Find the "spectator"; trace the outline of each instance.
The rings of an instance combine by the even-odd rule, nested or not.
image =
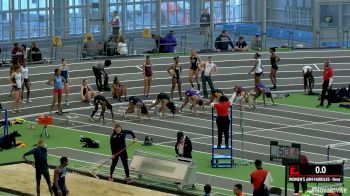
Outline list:
[[[243,36],[241,36],[240,38],[239,36],[239,41],[236,42],[235,46],[234,51],[246,51],[248,50],[248,46],[246,42],[247,41],[245,41]]]
[[[330,59],[328,59],[325,61],[323,77],[322,90],[321,96],[320,103],[317,107],[323,107],[324,102],[324,98],[328,100],[328,103],[327,108],[331,106],[332,94],[333,73],[333,69],[330,64]]]
[[[192,144],[190,139],[182,132],[178,132],[177,135],[177,141],[175,147],[175,151],[177,155],[177,156],[185,158],[192,159]]]
[[[84,42],[83,46],[82,57],[85,58],[89,56],[91,57],[95,57],[98,53],[97,45],[96,41],[94,41],[92,36],[91,34],[87,34],[86,36],[86,40]]]
[[[225,30],[223,30],[221,34],[217,37],[215,43],[215,47],[218,52],[223,51],[228,51],[232,49],[233,47],[234,49],[234,47],[233,43],[228,35],[228,32]],[[231,49],[229,49],[229,44],[231,47]]]
[[[42,55],[40,50],[37,46],[36,42],[34,42],[33,41],[32,46],[28,53],[29,61],[32,62],[41,62],[42,60]]]
[[[109,40],[107,42],[105,48],[106,46],[105,52],[106,50],[106,55],[109,56],[117,55],[118,45],[114,40],[112,36],[111,36]]]
[[[255,162],[255,166],[257,170],[252,172],[251,175],[251,182],[253,185],[253,196],[268,196],[269,194],[268,185],[265,185],[268,183],[265,183],[268,177],[269,173],[269,171],[265,169],[262,168],[262,161],[258,159]]]
[[[256,35],[255,38],[255,39],[251,44],[251,49],[258,51],[261,51],[262,49],[262,43],[260,35]]]
[[[300,164],[304,165],[308,165],[309,164],[309,160],[308,160],[307,156],[306,156],[302,154],[301,156],[300,154]],[[294,194],[299,194],[299,182],[293,182],[294,190]],[[302,193],[306,193],[307,191],[307,182],[300,182],[302,189]]]
[[[118,45],[118,50],[117,48],[119,55],[127,55],[128,53],[128,49],[124,39],[121,35],[119,38]]]
[[[23,51],[24,56],[24,60],[27,61],[28,57],[28,51],[30,50],[27,46],[26,44],[22,44],[21,47],[21,48]]]
[[[204,9],[202,14],[200,18],[200,21],[201,35],[205,36],[204,37],[204,47],[208,47],[209,41],[209,36],[208,36],[210,28],[210,22],[211,20],[209,12],[208,14],[208,9],[206,9],[208,8]]]
[[[175,47],[177,46],[177,42],[173,31],[170,31],[168,35],[166,37],[162,38],[160,38],[160,45],[163,45],[164,49],[162,52],[165,53],[171,53],[175,52]]]
[[[24,52],[18,45],[18,43],[14,43],[14,47],[11,54],[12,54],[12,61],[14,62],[18,62],[19,64],[23,64],[24,60]]]
[[[113,17],[111,23],[113,37],[115,42],[117,42],[119,38],[120,23],[120,19],[118,15],[118,12],[116,11],[113,12]]]
[[[242,185],[240,184],[235,184],[234,187],[233,192],[235,196],[244,196],[244,194],[242,190]]]
[[[203,196],[211,196],[211,185],[210,184],[206,184],[204,187],[204,192]]]
[[[151,51],[147,52],[149,53],[160,52],[160,53],[164,51],[164,47],[165,46],[161,45],[160,44],[161,37],[159,35],[153,34],[152,35],[152,39],[156,40],[155,41],[155,48]]]

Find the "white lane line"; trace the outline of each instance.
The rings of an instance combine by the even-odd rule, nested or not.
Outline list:
[[[232,83],[243,82],[254,81],[254,79],[252,78],[251,79],[237,80],[231,80],[219,81],[215,81],[214,84],[223,83]],[[302,79],[302,77],[291,77],[287,78],[279,78],[279,80],[293,80]],[[34,89],[32,90],[31,88],[31,92],[46,90],[51,90],[54,88],[52,87],[47,87],[49,88]],[[126,82],[140,82],[144,80],[145,79],[138,79],[136,80],[127,80],[121,81],[126,84],[128,83]],[[164,86],[171,86],[170,81],[169,84],[163,85],[150,86],[152,88]],[[169,76],[165,78],[155,78],[155,80],[170,80]],[[296,84],[292,84],[278,85],[281,86],[301,85],[303,85],[300,83]],[[127,89],[142,89],[145,87],[141,86],[143,87],[130,87]],[[347,78],[350,76],[336,76],[334,78]],[[70,85],[71,89],[73,87],[79,87],[82,85],[80,84],[78,85]],[[332,83],[335,84],[345,84],[349,82],[339,82],[337,83]],[[1,85],[1,86],[10,88],[11,85],[9,84],[7,85]],[[261,80],[264,81],[270,81],[270,79],[266,78],[265,78]],[[318,76],[320,77],[313,77],[316,79],[320,79],[324,77],[322,76]],[[10,93],[6,92],[8,93],[1,93],[0,95],[7,95]],[[190,85],[190,83],[181,83],[184,85]],[[315,83],[315,85],[321,84],[323,83]],[[225,74],[228,75],[233,75],[231,74]],[[84,78],[88,78],[86,77],[81,77]]]
[[[324,116],[319,114],[319,115],[312,114],[308,114],[300,112],[287,110],[282,110],[274,108],[266,107],[261,108],[265,110],[270,110],[279,112],[283,112],[286,113],[286,112],[295,114],[300,115],[305,115],[315,117],[331,119],[336,120],[340,118],[338,118],[328,116]],[[291,105],[287,105],[279,104],[280,105],[286,106],[290,106]],[[322,111],[324,110],[314,109],[318,111]],[[349,113],[341,113],[344,114],[350,115]],[[344,121],[348,121],[347,119],[343,119]],[[302,107],[303,109],[305,108],[303,107]],[[313,108],[308,108],[311,109]],[[329,112],[331,112],[330,110]]]
[[[109,137],[110,135],[99,133],[94,132],[86,131],[81,130],[68,127],[62,127],[54,125],[50,125],[57,128],[61,128],[70,130],[80,132],[80,133],[91,134],[96,135]],[[275,164],[267,162],[263,164],[269,165],[272,165],[278,167],[284,168],[285,167],[279,164]],[[197,152],[198,153],[207,155],[211,155],[212,154],[207,152],[201,151],[193,150],[193,152]],[[173,148],[174,147],[163,145],[158,145],[161,146],[169,148]],[[341,157],[335,157],[338,159],[340,158],[341,160]],[[244,159],[242,160],[246,160],[250,161],[252,160]],[[344,178],[350,179],[350,177],[346,177]],[[307,153],[314,154],[314,153],[307,152]],[[267,146],[269,145],[264,145]],[[320,155],[323,156],[325,155]],[[329,156],[332,157],[334,156]]]
[[[177,132],[181,130],[179,130],[169,129],[161,127],[153,126],[154,125],[137,124],[140,126],[150,127],[154,129],[163,129],[169,131],[178,133]],[[246,152],[268,156],[269,156],[269,154],[252,151],[244,150]],[[174,138],[172,137],[168,137],[163,135],[159,135],[147,133],[149,135],[153,135],[159,137],[163,137],[165,138],[174,140]],[[269,145],[259,144],[248,142],[245,141],[245,143],[249,143],[255,145],[262,146],[267,148],[271,148],[270,147]],[[323,156],[326,157],[327,155],[317,153],[309,152],[304,151],[305,153],[312,154],[319,156]],[[105,128],[111,128],[109,127],[104,125],[98,124],[94,124],[94,126],[97,126]],[[208,146],[211,146],[211,144],[200,142],[194,142],[196,143]],[[135,122],[123,121],[120,122],[125,123],[135,125]],[[87,117],[89,116],[87,115],[75,113],[73,114]],[[196,132],[196,135],[207,136],[204,138],[208,138],[208,135],[201,134],[197,134]],[[146,134],[145,133],[145,132],[133,131],[136,133]],[[111,120],[113,119],[106,118],[104,119],[112,121]],[[236,149],[236,148],[233,150],[241,151],[241,149]],[[234,141],[238,142],[242,142],[239,140],[234,140]],[[332,157],[339,158],[343,158],[341,157],[334,156]],[[91,124],[89,123],[82,123],[85,124]],[[195,133],[188,132],[189,133],[193,134]],[[307,144],[305,143],[300,143],[303,144]],[[159,118],[156,119],[159,120]],[[260,136],[255,136],[258,137]]]
[[[214,57],[218,56],[231,56],[233,57],[238,56],[256,54],[254,53],[225,53],[227,54],[219,53],[220,54],[216,53],[212,54],[203,54],[199,56],[210,56]],[[146,58],[141,58],[133,57],[131,56],[130,58],[118,59],[112,59],[111,62],[124,62],[137,61],[141,61],[145,59]],[[85,64],[94,65],[95,63],[105,61],[103,60],[100,60],[96,61],[87,61],[76,63],[70,63],[71,66]],[[294,58],[283,58],[283,60],[308,59],[323,59],[328,57],[296,57]],[[229,60],[215,61],[213,62],[235,62],[240,61],[244,62],[248,61],[252,61],[255,59],[237,59],[233,60],[227,59]],[[31,67],[31,69],[43,68],[52,67],[59,67],[58,63],[56,64],[43,65],[35,66]],[[281,54],[286,53],[296,54],[297,53],[303,53],[310,52],[310,53],[314,52],[321,53],[319,52],[328,53],[325,51],[296,51],[292,52],[277,52]],[[172,57],[158,57],[152,58],[151,56],[152,60],[166,59],[170,59],[168,64],[160,64],[163,65],[167,65],[171,64],[172,60],[171,62]],[[349,56],[330,56],[329,58],[333,59],[342,58],[349,58]],[[8,72],[8,70],[0,70],[0,72]],[[260,59],[263,60],[270,60],[267,58],[265,59]],[[270,54],[264,52],[261,54]],[[189,57],[187,56],[179,56],[182,57]]]
[[[277,130],[282,129],[293,127],[292,128],[297,126],[292,126],[281,124],[280,125],[284,127],[279,127],[275,128],[265,129],[257,127],[245,125],[246,128],[250,128],[262,131],[267,131],[279,133],[284,134],[297,135],[295,136],[307,137],[320,140],[327,140],[339,142],[346,142],[344,141],[331,139],[319,137],[307,135],[295,133],[291,133]],[[211,122],[211,120],[194,118],[194,117],[187,116],[184,118],[189,118],[191,119],[204,121]],[[325,148],[325,146],[315,144],[303,143],[304,144],[320,147]],[[189,124],[179,123],[181,124],[191,126],[195,126]],[[250,132],[246,132],[247,135],[251,135]],[[273,124],[275,123],[268,122],[267,123]],[[350,150],[343,150],[345,151],[349,151],[350,153]],[[158,121],[163,121],[159,119],[158,119]],[[255,118],[253,121],[257,121]],[[319,129],[313,129],[317,131]],[[183,109],[186,111],[186,110],[188,111],[187,109]],[[263,121],[261,122],[265,122],[267,121]],[[299,143],[301,142],[299,141],[298,141]],[[169,122],[172,123],[174,122]],[[310,128],[305,128],[308,129]],[[300,128],[302,128],[301,126]],[[326,132],[325,130],[324,132]],[[329,133],[328,131],[327,133]],[[257,137],[259,137],[258,135]]]
[[[320,71],[319,67],[315,64],[313,64],[315,68],[319,71]]]
[[[292,107],[301,109],[306,110],[311,110],[320,112],[321,111],[327,113],[335,113],[349,115],[349,113],[336,111],[324,110],[319,109],[315,108],[311,108],[299,106],[284,104],[279,103],[279,105],[285,106],[288,107]],[[330,118],[327,116],[323,116],[321,117]],[[342,84],[347,84],[345,83],[339,83]],[[318,90],[321,91],[321,89]],[[290,112],[289,110],[288,112]]]

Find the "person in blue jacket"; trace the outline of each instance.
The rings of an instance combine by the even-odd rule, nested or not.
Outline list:
[[[168,35],[162,38],[160,38],[160,45],[163,45],[163,50],[159,52],[166,53],[171,53],[175,52],[175,47],[177,46],[177,42],[173,31],[170,31]]]
[[[221,34],[216,38],[215,43],[215,47],[217,52],[225,51],[229,51],[229,46],[231,46],[231,51],[234,47],[234,45],[229,36],[228,37],[228,32],[225,30],[223,30]]]

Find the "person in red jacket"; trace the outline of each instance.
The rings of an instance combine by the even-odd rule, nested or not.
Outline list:
[[[229,140],[229,132],[230,124],[229,113],[229,109],[231,104],[227,97],[223,95],[219,97],[219,103],[215,104],[212,104],[212,105],[216,110],[217,114],[216,121],[218,132],[218,143],[217,147],[220,148],[221,148],[222,140],[222,136],[224,133],[225,139],[225,147],[228,148],[229,148],[229,144],[228,146]]]
[[[253,192],[253,196],[267,196],[269,195],[269,191],[265,185],[264,184],[265,179],[269,172],[268,170],[262,168],[262,161],[258,159],[254,162],[255,164],[256,170],[251,173],[251,182],[253,186],[254,191]]]
[[[300,158],[300,164],[307,165],[309,164],[309,160],[308,159],[305,155],[301,155]],[[299,192],[299,182],[293,182],[294,188],[294,194],[298,194]],[[305,193],[306,193],[307,189],[307,182],[300,182],[300,183],[302,187],[302,192]]]
[[[331,99],[332,101],[331,95],[333,79],[333,69],[330,64],[330,59],[327,59],[325,62],[324,68],[323,79],[322,90],[321,97],[321,101],[319,105],[316,107],[323,107],[324,101],[325,98],[326,100],[327,98],[328,102],[327,108],[331,106]],[[327,97],[326,95],[327,93]]]

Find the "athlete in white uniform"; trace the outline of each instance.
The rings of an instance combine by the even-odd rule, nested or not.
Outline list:
[[[258,53],[257,52],[254,56],[254,66],[250,72],[247,74],[250,74],[254,72],[255,74],[254,79],[255,81],[254,86],[256,87],[259,82],[260,84],[260,79],[262,74],[263,74],[262,64],[260,59],[258,59],[262,56]]]
[[[26,61],[22,66],[21,68],[22,82],[21,101],[23,103],[27,103],[24,100],[23,96],[24,92],[24,87],[26,88],[27,92],[27,102],[30,103],[32,102],[29,97],[30,97],[30,85],[29,74],[29,70],[27,66]]]
[[[304,86],[304,94],[312,94],[312,90],[314,86],[314,80],[313,71],[311,66],[304,66],[303,69]]]

